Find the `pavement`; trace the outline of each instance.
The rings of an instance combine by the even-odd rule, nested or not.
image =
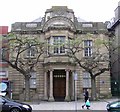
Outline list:
[[[65,111],[70,110],[68,111],[76,110],[76,111],[77,112],[77,110],[83,110],[87,110],[86,107],[83,109],[82,108],[81,106],[85,103],[84,102],[83,100],[77,100],[79,101],[64,102],[55,102],[57,101],[53,102],[44,101],[36,102],[31,102],[29,103],[31,106],[34,112],[34,110],[40,110],[44,111],[47,110],[45,111],[50,110],[57,110],[55,111],[60,110],[67,110]],[[102,110],[106,110],[106,105],[111,102],[118,100],[118,98],[114,98],[110,99],[101,99],[98,101],[90,101],[91,105],[90,110],[100,110],[98,111]]]

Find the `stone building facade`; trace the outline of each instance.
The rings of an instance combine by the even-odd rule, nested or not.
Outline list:
[[[111,22],[110,20],[110,23],[108,25],[108,30],[110,34],[110,38],[112,41],[112,46],[113,46],[117,49],[113,51],[111,53],[111,91],[113,96],[120,96],[120,70],[119,65],[120,67],[120,60],[119,62],[120,58],[120,48],[119,50],[120,42],[120,38],[119,40],[120,36],[120,2],[118,2],[118,5],[116,9],[115,10],[115,18],[114,16]]]
[[[1,53],[0,60],[0,82],[2,82],[4,80],[8,80],[8,65],[2,58],[2,49],[3,51],[6,47],[7,49],[7,44],[8,42],[6,38],[8,33],[8,26],[0,26],[0,55]],[[6,57],[8,57],[7,53],[6,52]]]
[[[41,100],[46,100],[50,101],[61,100],[67,101],[70,100],[74,100],[76,94],[77,98],[83,98],[83,90],[84,88],[88,88],[90,93],[91,91],[91,87],[90,78],[88,74],[86,77],[83,75],[85,71],[81,68],[73,61],[71,61],[71,59],[65,55],[65,51],[63,48],[59,47],[56,49],[50,49],[52,50],[54,55],[50,56],[45,55],[41,57],[35,69],[36,71],[31,78],[31,83],[30,81],[31,89],[31,99],[34,100],[38,99]],[[17,22],[12,25],[12,29],[11,32],[13,32],[17,34],[22,36],[24,38],[27,36],[35,37],[39,38],[43,41],[45,41],[53,44],[54,42],[60,40],[58,41],[64,42],[68,40],[76,37],[84,40],[84,38],[87,34],[91,34],[93,37],[103,39],[107,37],[108,38],[109,37],[105,34],[107,33],[107,29],[106,24],[105,24],[101,22],[82,22],[77,20],[72,9],[68,9],[67,6],[54,6],[50,9],[46,9],[45,15],[40,21],[26,22]],[[11,68],[9,68],[9,78],[13,83],[13,97],[17,99],[23,99],[24,97],[24,77],[20,73],[15,70]],[[105,72],[105,73],[97,77],[96,83],[97,87],[97,95],[100,96],[111,94],[110,85],[110,74],[109,72]],[[91,52],[92,51],[87,51],[87,56],[89,56]],[[90,40],[88,40],[90,45],[92,45]],[[77,77],[75,77],[75,70],[77,74]],[[101,51],[105,51],[104,47]],[[81,57],[84,54],[80,54]],[[87,81],[85,81],[85,78],[86,78]]]

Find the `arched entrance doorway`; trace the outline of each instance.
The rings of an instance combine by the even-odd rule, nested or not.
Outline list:
[[[53,94],[55,101],[64,101],[66,93],[66,74],[65,70],[54,70],[53,75],[53,79],[54,77],[53,82]]]

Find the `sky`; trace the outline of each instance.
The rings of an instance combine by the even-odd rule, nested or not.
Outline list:
[[[118,3],[120,0],[0,0],[0,26],[9,26],[9,31],[11,28],[11,24],[15,23],[16,22],[30,22],[40,17],[44,17],[46,9],[50,9],[53,6],[66,6],[70,9],[73,9],[75,16],[78,17],[82,18],[83,20],[97,22],[103,22],[111,20],[114,16],[114,10],[118,7]]]

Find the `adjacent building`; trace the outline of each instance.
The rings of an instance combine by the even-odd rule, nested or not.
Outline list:
[[[110,55],[111,53],[111,91],[113,96],[120,96],[120,3],[119,1],[118,6],[115,10],[115,16],[112,20],[108,25],[108,30],[110,33],[110,38],[112,41],[112,47],[113,47],[115,48],[111,51]]]
[[[76,94],[78,99],[79,98],[83,98],[83,90],[84,88],[88,88],[90,93],[91,91],[91,81],[89,74],[81,68],[73,61],[68,57],[67,56],[64,47],[58,46],[55,48],[51,49],[53,55],[49,56],[46,54],[44,54],[44,57],[40,58],[38,65],[36,66],[36,70],[34,74],[31,78],[30,84],[31,92],[31,99],[34,100],[38,99],[39,100],[49,100],[47,101],[64,100],[62,101],[74,100]],[[54,6],[51,8],[46,10],[45,15],[42,19],[36,21],[30,22],[17,22],[13,24],[12,23],[12,27],[11,32],[13,32],[21,36],[21,38],[25,38],[26,36],[35,37],[40,39],[43,41],[45,41],[50,44],[54,44],[57,41],[63,42],[67,41],[76,37],[84,40],[84,37],[88,36],[86,35],[90,33],[93,37],[102,39],[107,38],[108,38],[107,31],[107,27],[105,23],[99,22],[88,22],[78,21],[77,17],[75,17],[74,12],[71,8],[69,10],[67,6]],[[9,68],[9,80],[14,83],[13,84],[13,98],[20,99],[24,99],[24,79],[22,75],[18,72],[10,67]],[[109,71],[97,77],[96,83],[97,89],[97,94],[99,97],[103,96],[107,96],[111,95],[110,78],[110,73]],[[81,54],[78,55],[80,56],[87,56],[85,57],[91,56],[92,50],[92,46],[94,45],[95,39],[93,40],[89,38],[88,40],[85,39],[86,44],[88,48],[87,47],[86,51]],[[34,57],[34,55],[31,51],[28,55],[29,56]],[[74,78],[75,70],[77,74],[77,79],[75,76]],[[105,66],[106,61],[102,66]],[[76,80],[76,86],[74,82],[74,81]],[[101,50],[101,52],[105,50],[103,47],[104,50]]]
[[[8,26],[0,26],[0,54],[1,52],[0,59],[0,81],[4,80],[8,80],[8,64],[4,61],[2,59],[2,52],[4,49],[8,47],[7,44],[8,42],[6,37],[8,33]],[[7,54],[6,55],[7,57]]]

